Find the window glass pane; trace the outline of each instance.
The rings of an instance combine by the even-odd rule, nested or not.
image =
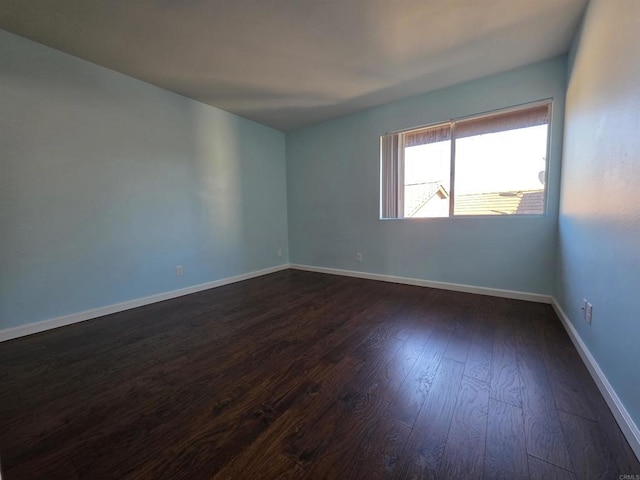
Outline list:
[[[533,121],[534,126],[513,128],[503,131],[464,136],[456,139],[454,215],[493,215],[538,214],[544,213],[544,198],[545,186],[548,125]]]
[[[450,165],[451,144],[450,135],[450,125],[445,125],[407,133],[404,154],[404,217],[449,217]]]

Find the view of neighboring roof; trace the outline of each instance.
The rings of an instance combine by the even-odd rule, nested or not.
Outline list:
[[[468,194],[462,195],[456,195],[454,207],[455,215],[499,215],[528,214],[544,214],[544,189],[539,190],[515,191]],[[440,200],[448,198],[448,193],[439,181],[405,185],[405,217],[414,217],[426,205],[432,200]]]
[[[404,185],[405,206],[404,217],[412,217],[430,200],[437,194],[440,199],[448,197],[448,193],[438,180],[433,182],[429,182]]]
[[[454,210],[455,215],[502,215],[525,214],[540,214],[544,213],[544,190],[517,191],[485,193],[458,195],[455,196]]]

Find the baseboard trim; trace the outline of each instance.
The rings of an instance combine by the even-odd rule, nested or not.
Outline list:
[[[280,265],[217,280],[180,289],[148,296],[98,308],[28,324],[6,329],[0,331],[0,342],[6,341],[88,320],[106,315],[139,307],[222,286],[284,270],[289,268],[288,264]]]
[[[552,297],[551,304],[559,318],[595,382],[636,456],[640,459],[640,430],[633,420],[611,384],[577,331],[568,317],[556,299]]]
[[[536,302],[548,304],[551,303],[551,296],[542,294],[474,286],[463,284],[452,283],[435,281],[373,273],[322,267],[298,264],[290,264],[291,269],[345,276],[403,284],[469,293]]]

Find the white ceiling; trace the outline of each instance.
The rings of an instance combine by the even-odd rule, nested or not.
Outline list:
[[[169,90],[285,131],[361,110],[365,108],[547,59],[567,51],[588,0],[55,0],[1,0],[0,27],[4,29]]]

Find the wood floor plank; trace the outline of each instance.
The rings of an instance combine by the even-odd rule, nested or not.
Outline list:
[[[481,479],[483,474],[490,388],[488,384],[470,377],[463,377],[446,443],[438,478],[450,478]]]
[[[276,454],[261,462],[254,462],[246,465],[242,470],[242,476],[240,477],[235,473],[229,473],[225,470],[213,477],[213,480],[237,480],[240,478],[245,478],[253,480],[299,480],[305,476],[305,472],[300,466],[284,455],[280,454]]]
[[[450,337],[450,330],[434,330],[428,339],[418,359],[390,402],[389,407],[386,414],[412,428],[430,389],[440,365],[442,358]]]
[[[322,478],[340,478],[354,461],[353,454],[365,438],[369,437],[375,429],[381,417],[385,404],[380,398],[350,390],[341,396],[332,412],[326,414],[316,421],[312,429],[305,435],[298,431],[288,439],[285,450],[285,454],[299,461],[301,457],[298,452],[313,452],[322,449],[316,460],[309,467],[307,478],[313,479]]]
[[[414,334],[404,342],[389,360],[379,365],[368,378],[364,379],[362,387],[364,391],[377,396],[387,401],[391,401],[410,372],[416,363],[425,346],[428,336]]]
[[[364,362],[368,362],[376,364],[387,356],[395,354],[396,352],[405,342],[396,338],[395,334],[397,330],[397,326],[393,325],[378,325],[350,354],[350,355]]]
[[[586,369],[582,370],[578,368],[574,371],[583,378],[582,390],[587,397],[590,406],[590,410],[595,416],[605,443],[610,446],[616,446],[611,450],[615,451],[615,458],[620,471],[629,472],[638,472],[640,475],[640,462],[629,445],[611,411]],[[565,438],[568,434],[565,430]]]
[[[598,419],[597,418],[578,378],[575,374],[575,369],[571,367],[574,363],[574,359],[566,358],[572,356],[570,351],[566,347],[562,348],[557,348],[550,345],[545,345],[544,350],[545,362],[549,376],[549,381],[555,401],[556,407],[560,410],[594,420]]]
[[[271,468],[268,464],[272,456],[282,455],[291,460],[291,464],[296,466],[297,472],[300,468],[307,471],[318,457],[322,455],[328,445],[327,432],[332,433],[328,418],[332,420],[333,428],[337,428],[337,420],[343,421],[343,418],[331,418],[331,413],[336,411],[348,389],[348,383],[362,365],[350,357],[345,357],[339,363],[323,363],[310,378],[316,383],[316,388],[307,390],[304,397],[280,416],[274,423],[272,427],[264,432],[228,462],[214,478],[238,478],[248,470],[256,470],[261,465],[266,469]],[[321,431],[315,427],[322,419],[326,428]]]
[[[533,334],[527,330],[519,340],[518,349],[518,365],[522,386],[522,396],[526,443],[528,453],[547,462],[573,472],[573,466],[567,448],[555,405],[552,391],[549,382],[542,352],[537,342],[533,340]]]
[[[484,382],[490,382],[491,378],[491,368],[493,353],[493,347],[494,325],[492,321],[491,316],[485,314],[481,315],[476,315],[474,328],[467,360],[465,367],[464,375],[478,380]]]
[[[530,480],[576,480],[576,475],[572,472],[570,472],[531,456],[529,456],[528,461],[530,476]]]
[[[345,461],[348,473],[343,477],[353,480],[377,480],[397,478],[399,461],[411,430],[410,428],[387,417],[381,417],[372,431],[362,439],[351,459]],[[342,474],[335,478],[343,478]]]
[[[459,315],[455,324],[455,328],[451,336],[443,356],[461,363],[466,363],[473,334],[473,328],[471,322],[462,315]]]
[[[522,405],[520,376],[517,361],[517,338],[513,331],[513,326],[508,323],[512,319],[505,319],[498,327],[494,336],[491,371],[491,398],[519,407],[523,406]]]
[[[260,385],[272,392],[285,387],[294,379],[303,375],[329,353],[340,344],[344,342],[358,330],[366,331],[368,327],[362,317],[366,312],[361,306],[357,308],[353,306],[345,305],[339,311],[330,316],[330,320],[323,320],[320,326],[313,333],[296,354],[285,356],[280,362],[277,369],[266,370],[261,372]]]
[[[54,453],[44,457],[36,458],[27,461],[8,469],[3,468],[1,474],[3,479],[7,480],[18,479],[76,480],[81,478],[71,462],[66,456],[60,456]]]
[[[605,443],[610,446],[615,456],[615,460],[620,471],[627,472],[632,472],[640,474],[640,460],[637,458],[623,434],[612,413],[599,392],[594,392],[590,400],[594,412],[598,420],[598,424]],[[565,438],[570,434],[565,431]],[[567,441],[572,440],[568,438]]]
[[[432,386],[429,391],[407,442],[403,453],[404,471],[408,472],[415,469],[414,464],[418,465],[421,475],[436,475],[440,468],[456,402],[460,389],[464,364],[448,359],[442,359]]]
[[[12,427],[2,430],[2,460],[5,467],[10,468],[16,464],[27,463],[50,452],[56,452],[62,456],[68,456],[80,442],[101,438],[111,432],[102,428],[102,424],[108,424],[110,429],[128,429],[131,423],[139,419],[139,409],[143,409],[147,415],[146,420],[153,418],[155,413],[169,410],[176,405],[175,399],[165,393],[167,386],[161,379],[155,376],[145,376],[136,378],[116,386],[107,394],[99,392],[88,392],[81,389],[71,398],[57,400],[44,411],[29,409],[17,418]],[[149,409],[150,403],[158,407]]]
[[[538,334],[543,340],[541,344],[549,380],[554,396],[556,407],[560,410],[594,420],[598,420],[583,389],[584,383],[581,379],[581,375],[575,375],[579,369],[587,369],[580,360],[576,351],[572,346],[569,337],[559,324],[546,317],[542,317],[534,320],[534,326]]]
[[[488,421],[484,470],[484,480],[525,480],[529,478],[523,416],[521,408],[493,399],[489,400]]]
[[[575,468],[577,478],[587,480],[598,479],[617,478],[621,475],[635,474],[639,471],[631,472],[620,469],[614,453],[609,447],[599,426],[596,422],[563,412],[559,412],[563,429],[567,433],[568,445]]]
[[[155,478],[188,479],[193,477],[193,472],[197,471],[201,476],[210,478],[222,468],[229,458],[233,456],[245,445],[253,441],[266,430],[285,412],[308,391],[314,387],[314,383],[309,381],[298,385],[298,389],[276,395],[256,386],[247,391],[239,400],[212,409],[205,406],[185,417],[176,419],[167,425],[165,431],[159,433],[167,438],[165,450],[151,459],[133,469],[130,461],[127,470],[127,475],[133,478]],[[96,464],[92,459],[91,470],[96,472]],[[160,445],[161,441],[155,440],[155,445]]]

